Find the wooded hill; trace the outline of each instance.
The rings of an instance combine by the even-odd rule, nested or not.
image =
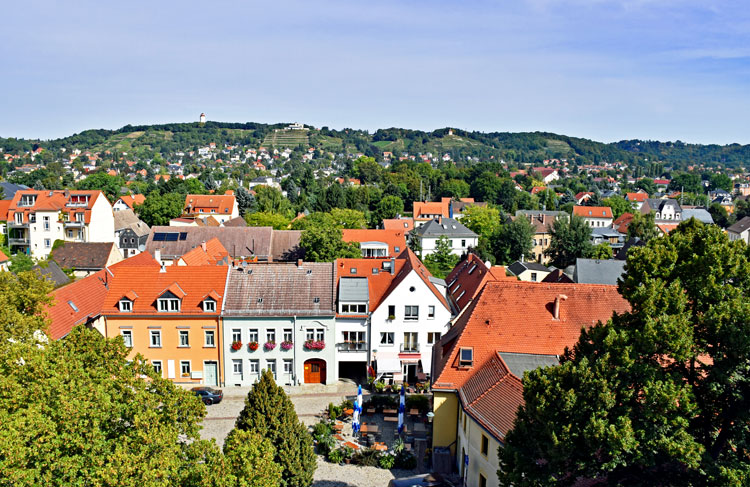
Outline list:
[[[47,149],[76,148],[83,150],[125,152],[136,157],[150,158],[157,155],[169,160],[176,152],[194,150],[213,141],[220,148],[227,145],[274,148],[293,147],[314,147],[322,152],[349,154],[362,153],[382,160],[384,152],[392,152],[396,158],[404,152],[412,155],[429,153],[441,157],[448,152],[456,163],[469,163],[469,157],[484,161],[503,160],[514,163],[540,163],[546,159],[567,159],[578,164],[596,164],[602,162],[621,162],[643,166],[659,161],[676,169],[685,169],[688,165],[725,166],[731,168],[745,167],[750,159],[750,145],[708,145],[636,140],[602,143],[586,139],[544,132],[522,133],[494,132],[487,133],[444,128],[430,132],[397,128],[381,129],[372,134],[363,130],[350,129],[334,130],[325,127],[299,131],[285,130],[286,124],[236,123],[208,122],[134,126],[128,125],[117,130],[96,129],[54,140],[41,140],[0,138],[0,147],[6,153],[20,153],[40,147]]]

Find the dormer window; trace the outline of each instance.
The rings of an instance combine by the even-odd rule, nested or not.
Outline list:
[[[121,299],[119,302],[119,308],[120,312],[132,312],[132,303],[133,302],[128,299]]]
[[[203,308],[204,312],[215,312],[216,310],[216,303],[217,302],[212,299],[207,299],[203,301]]]
[[[158,298],[158,310],[161,312],[180,312],[180,300],[176,298]]]

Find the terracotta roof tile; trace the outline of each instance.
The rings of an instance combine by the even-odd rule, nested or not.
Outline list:
[[[8,216],[9,210],[11,203],[12,200],[0,200],[0,221],[6,221],[8,220]]]
[[[214,237],[183,255],[178,261],[178,265],[196,266],[215,265],[229,265],[230,256],[228,252],[221,243],[218,238]]]
[[[86,191],[82,190],[57,190],[53,191],[41,190],[19,190],[15,194],[9,207],[8,212],[8,219],[14,218],[16,212],[23,213],[23,222],[28,223],[30,213],[38,211],[61,211],[66,214],[71,221],[75,221],[75,214],[81,213],[84,214],[84,222],[88,224],[91,218],[91,210],[99,197],[105,198],[100,190],[95,190]],[[23,195],[33,195],[36,197],[34,206],[18,206]],[[68,206],[76,197],[88,197],[87,204],[79,206]]]
[[[414,227],[414,218],[397,218],[395,219],[384,219],[382,223],[385,230],[401,230],[407,233],[411,231]]]
[[[215,214],[228,215],[233,213],[233,209],[236,204],[236,199],[234,195],[195,195],[187,194],[185,200],[183,212],[186,215],[192,215],[210,213],[214,212]]]
[[[503,266],[498,266],[487,268],[484,262],[473,253],[457,265],[445,279],[450,299],[457,311],[462,311],[473,299],[483,286],[488,280],[509,279],[516,282],[516,278],[511,276],[506,276],[505,269]]]
[[[344,242],[357,242],[361,243],[370,242],[381,242],[388,245],[388,256],[394,256],[400,254],[406,247],[406,232],[402,230],[370,229],[343,229],[342,232]]]
[[[579,216],[586,218],[613,218],[611,207],[585,206],[574,206],[573,210],[573,214]]]
[[[538,283],[500,280],[487,282],[477,297],[466,309],[453,326],[433,349],[434,389],[455,390],[463,386],[474,372],[473,368],[458,368],[459,347],[472,347],[474,364],[482,364],[495,352],[525,353],[547,355],[561,355],[567,347],[574,345],[579,337],[581,329],[609,319],[614,311],[620,313],[629,309],[629,304],[619,295],[615,286],[559,283]],[[564,295],[560,307],[560,319],[554,319],[555,299]]]

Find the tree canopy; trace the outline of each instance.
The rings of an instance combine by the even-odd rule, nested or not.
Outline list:
[[[361,253],[357,242],[344,242],[341,227],[328,223],[321,223],[321,224],[309,227],[302,231],[299,245],[305,252],[305,260],[313,262],[331,262],[338,258],[354,258],[361,257]]]
[[[524,378],[524,402],[500,452],[501,469],[498,473],[502,485],[571,485],[580,479],[595,479],[610,485],[747,485],[750,480],[750,327],[750,249],[741,241],[731,242],[719,228],[692,220],[684,222],[664,238],[653,239],[644,247],[634,247],[629,252],[625,274],[619,286],[620,294],[630,302],[631,310],[582,332],[576,347],[566,352],[560,366],[543,368],[528,372]]]
[[[584,219],[576,215],[572,215],[570,219],[564,218],[557,218],[551,226],[550,245],[545,252],[552,260],[554,266],[562,269],[575,263],[576,258],[585,257],[590,253],[591,245],[590,241],[591,233],[591,229],[586,223]]]

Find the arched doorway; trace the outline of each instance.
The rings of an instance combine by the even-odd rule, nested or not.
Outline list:
[[[326,362],[321,359],[310,359],[304,362],[304,383],[308,384],[315,383],[326,384]]]

